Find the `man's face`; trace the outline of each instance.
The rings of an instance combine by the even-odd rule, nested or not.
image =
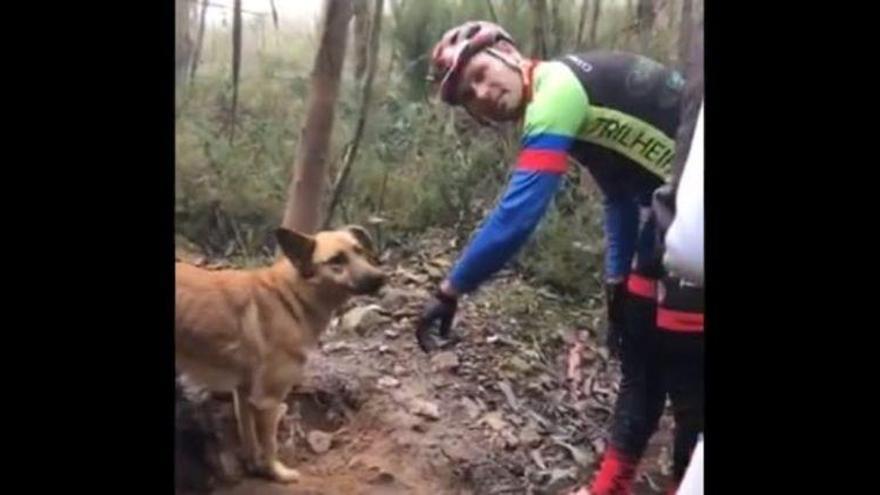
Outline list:
[[[484,51],[477,54],[470,59],[462,72],[458,88],[459,101],[471,112],[481,117],[495,121],[515,120],[522,114],[523,90],[523,81],[521,73],[496,57]]]

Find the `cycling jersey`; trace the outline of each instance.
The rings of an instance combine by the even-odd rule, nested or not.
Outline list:
[[[526,78],[532,81],[530,98],[525,109],[523,134],[520,154],[505,194],[463,253],[450,275],[451,284],[460,292],[469,292],[502,267],[524,244],[539,223],[554,195],[561,185],[569,156],[588,169],[602,192],[607,246],[605,259],[606,279],[622,279],[628,272],[635,251],[648,253],[653,247],[644,243],[636,247],[637,239],[649,239],[653,236],[639,236],[639,210],[650,208],[652,192],[668,178],[674,153],[674,136],[678,125],[680,96],[684,81],[679,73],[645,57],[628,53],[598,51],[535,63]]]

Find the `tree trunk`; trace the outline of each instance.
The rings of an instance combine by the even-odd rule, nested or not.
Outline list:
[[[402,19],[403,0],[390,0],[391,10],[392,16],[394,19],[396,26],[399,25]]]
[[[312,234],[320,223],[320,208],[327,166],[326,159],[341,75],[348,35],[348,23],[353,13],[352,0],[325,0],[323,31],[312,74],[308,108],[305,124],[301,132],[293,178],[288,189],[288,197],[282,226]]]
[[[558,55],[561,51],[565,28],[565,26],[559,14],[560,0],[548,0],[550,3],[550,28],[553,39],[553,45],[549,52],[554,56]]]
[[[679,67],[683,68],[687,65],[691,44],[693,26],[692,11],[692,0],[683,0],[680,30],[679,49]]]
[[[497,24],[500,22],[493,4],[491,0],[486,0],[486,1],[488,8],[492,21],[496,23]]]
[[[175,0],[175,79],[176,87],[182,87],[186,81],[187,71],[190,65],[190,60],[192,53],[192,41],[190,37],[190,0]]]
[[[581,7],[577,31],[575,43],[576,50],[580,50],[582,45],[584,29],[586,21],[589,4],[589,0],[583,0]]]
[[[190,72],[190,86],[194,83],[196,73],[199,62],[204,37],[206,13],[209,6],[208,4],[208,0],[203,0],[202,7],[200,12],[199,25],[197,36],[192,58]]]
[[[390,0],[390,5],[391,17],[392,17],[395,31],[397,30],[402,22],[403,10],[402,0]],[[387,74],[394,74],[394,70],[402,56],[401,55],[400,50],[396,44],[391,49],[391,54],[389,58],[389,63],[387,69],[384,73]]]
[[[343,159],[343,164],[334,183],[331,199],[323,225],[324,230],[329,228],[332,221],[334,210],[344,189],[346,181],[357,153],[369,111],[369,107],[371,99],[371,91],[378,61],[379,43],[384,0],[376,0],[369,36],[369,63],[361,97],[361,108],[354,135],[349,148]]]
[[[591,48],[595,48],[596,42],[598,21],[600,16],[601,6],[602,0],[594,0],[594,7],[591,25],[590,28],[590,42]]]
[[[354,70],[356,80],[361,81],[367,66],[369,38],[369,5],[368,0],[354,0],[354,35],[355,65]]]
[[[233,38],[232,67],[233,72],[232,77],[233,94],[230,115],[230,142],[234,138],[234,134],[236,123],[236,118],[238,98],[241,58],[242,27],[241,6],[241,0],[234,0],[233,27],[232,32]]]
[[[547,49],[545,36],[546,16],[546,0],[530,0],[533,12],[533,56],[543,60],[547,58]]]
[[[636,16],[637,15],[638,28],[641,50],[643,54],[647,54],[649,50],[653,27],[656,14],[654,9],[653,0],[638,0]]]
[[[276,10],[275,0],[270,0],[270,4],[271,8],[273,22],[275,30],[277,31],[279,27],[277,9]]]

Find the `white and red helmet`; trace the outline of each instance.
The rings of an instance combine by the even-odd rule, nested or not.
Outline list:
[[[494,23],[486,21],[470,21],[447,31],[433,49],[431,57],[431,73],[428,79],[435,82],[439,81],[439,93],[442,100],[451,105],[456,105],[456,90],[459,77],[468,60],[476,54],[484,49],[490,48],[500,41],[505,41],[515,46],[514,40],[502,27]]]

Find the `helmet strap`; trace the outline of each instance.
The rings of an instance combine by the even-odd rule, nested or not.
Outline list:
[[[498,59],[510,67],[515,70],[520,70],[520,61],[519,57],[515,57],[509,54],[504,53],[492,47],[488,47],[483,50],[489,54]]]
[[[538,61],[533,59],[526,59],[521,61],[518,67],[522,74],[524,87],[523,94],[523,99],[525,103],[531,102],[533,95],[533,90],[534,86],[533,75],[535,67],[538,65]]]

